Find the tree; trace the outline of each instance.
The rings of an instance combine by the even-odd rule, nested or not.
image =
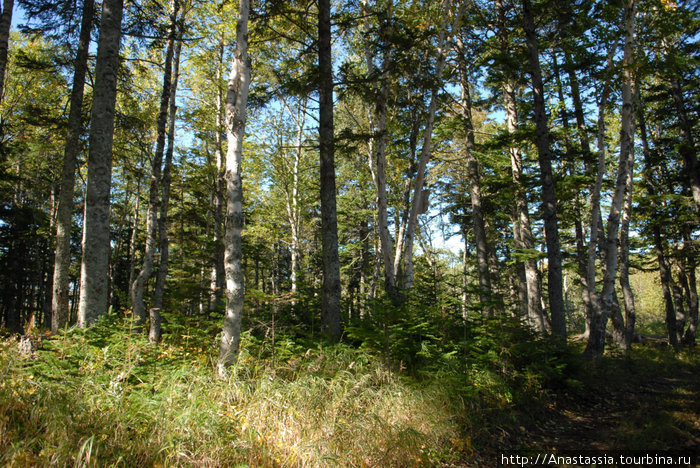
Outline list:
[[[457,42],[459,47],[458,54],[458,63],[460,82],[460,100],[462,115],[461,115],[466,135],[465,144],[465,159],[467,166],[468,183],[472,210],[472,216],[477,258],[477,266],[480,290],[480,300],[487,316],[493,315],[493,308],[486,305],[491,301],[492,290],[489,266],[489,254],[490,250],[486,234],[484,215],[482,207],[482,195],[481,180],[479,164],[474,153],[476,148],[472,118],[472,101],[464,45],[458,35]]]
[[[515,52],[507,22],[507,12],[503,0],[497,0],[496,5],[496,22],[498,41],[498,49],[497,56],[499,65],[494,71],[502,75],[501,82],[502,99],[506,117],[506,128],[508,140],[508,153],[510,157],[512,178],[514,185],[514,211],[512,223],[516,265],[518,269],[518,284],[522,312],[530,326],[539,332],[545,332],[546,324],[541,303],[541,290],[537,263],[533,255],[535,245],[528,208],[526,180],[521,152],[515,139],[518,128],[518,111],[516,95],[517,76],[513,69]]]
[[[4,86],[7,63],[8,55],[8,48],[10,37],[10,31],[14,1],[15,0],[3,0],[2,11],[0,14],[0,101],[2,100],[4,93]]]
[[[438,97],[441,76],[452,44],[448,39],[448,34],[454,34],[464,11],[464,6],[460,5],[452,17],[452,24],[450,25],[450,16],[446,14],[438,33],[437,51],[438,55],[435,73],[436,81],[431,88],[431,95],[428,107],[425,126],[423,133],[423,139],[416,174],[410,206],[403,242],[397,240],[397,259],[400,253],[403,257],[403,289],[409,289],[413,281],[413,243],[417,227],[418,217],[425,207],[427,202],[424,187],[427,165],[431,156],[433,129],[438,103]],[[444,10],[450,11],[451,1],[444,1]],[[395,271],[398,271],[396,260],[395,262]],[[403,245],[403,249],[399,249],[398,245]]]
[[[545,106],[544,89],[540,65],[538,40],[531,5],[529,0],[522,0],[523,23],[528,51],[528,59],[533,88],[536,131],[536,142],[538,150],[544,215],[545,234],[547,249],[548,295],[553,335],[562,338],[566,338],[566,325],[565,321],[562,282],[561,256],[557,215],[557,202],[552,167],[552,155],[550,145]]]
[[[152,159],[149,190],[149,196],[147,209],[146,244],[144,252],[142,268],[130,289],[130,297],[134,314],[134,319],[137,326],[142,326],[146,320],[146,314],[143,296],[146,283],[153,273],[154,269],[154,258],[157,247],[158,216],[161,187],[161,177],[167,127],[169,105],[171,98],[173,57],[177,30],[176,20],[180,3],[176,0],[172,0],[170,6],[170,20],[164,67],[163,82],[156,130],[157,135],[155,152]],[[150,311],[152,322],[160,322],[159,313],[154,306]]]
[[[182,31],[185,20],[185,14],[178,21],[177,14],[176,9],[172,18],[173,28],[177,29],[173,64],[172,79],[169,99],[168,124],[167,134],[168,140],[166,151],[161,183],[161,204],[158,222],[160,261],[157,276],[149,334],[150,342],[159,342],[161,335],[161,313],[164,302],[165,287],[168,274],[169,262],[169,235],[168,210],[170,202],[171,178],[175,138],[175,121],[177,109],[176,100],[182,42]]]
[[[615,341],[617,345],[622,347],[626,346],[624,323],[618,307],[613,303],[615,282],[618,270],[618,250],[620,222],[626,191],[631,189],[631,183],[634,158],[633,146],[634,132],[634,94],[632,89],[634,80],[633,74],[634,46],[635,0],[629,0],[624,3],[623,17],[625,32],[625,43],[622,76],[622,94],[623,98],[621,114],[622,118],[620,136],[620,152],[616,184],[607,223],[607,234],[605,247],[606,257],[603,286],[601,297],[603,310],[601,316],[602,320],[596,321],[591,330],[586,352],[591,358],[599,358],[602,354],[605,344],[605,327],[607,323],[607,317],[612,315],[615,332]]]
[[[248,21],[251,5],[250,0],[240,0],[236,33],[236,47],[228,83],[225,103],[226,115],[227,146],[225,175],[226,187],[226,217],[224,243],[225,247],[226,309],[222,334],[218,364],[219,374],[225,376],[227,368],[236,362],[240,339],[241,318],[244,301],[244,287],[241,260],[241,232],[243,227],[242,186],[241,171],[242,149],[245,134],[246,116],[246,109],[251,78],[251,65],[248,56]]]
[[[398,305],[401,301],[401,295],[397,289],[396,276],[393,260],[394,246],[389,232],[386,169],[387,127],[387,103],[389,92],[389,73],[391,48],[387,41],[391,34],[391,16],[394,3],[390,0],[383,8],[383,14],[381,18],[379,34],[383,49],[379,84],[376,79],[377,71],[374,63],[375,59],[374,54],[370,46],[370,12],[368,2],[363,0],[363,11],[365,15],[364,28],[365,37],[364,44],[364,52],[368,75],[372,81],[372,88],[374,96],[374,107],[371,111],[370,127],[369,164],[376,190],[377,226],[384,269],[384,283],[386,292],[394,304]]]
[[[335,172],[333,111],[334,107],[331,38],[331,9],[330,0],[318,0],[318,44],[319,76],[319,141],[320,163],[321,221],[323,276],[321,307],[321,314],[323,326],[326,333],[336,341],[340,338],[342,331],[340,319],[340,300],[341,293],[337,225]]]
[[[96,63],[94,92],[90,126],[90,146],[88,156],[88,175],[83,234],[83,255],[81,265],[81,282],[80,303],[78,313],[78,326],[88,327],[107,311],[109,302],[109,260],[110,196],[115,107],[119,61],[119,48],[123,7],[123,0],[105,0],[102,11]]]
[[[67,132],[56,220],[56,247],[53,278],[52,311],[51,329],[54,333],[68,324],[69,308],[69,269],[71,260],[70,249],[70,243],[74,202],[73,201],[77,159],[80,149],[80,137],[83,129],[82,120],[82,107],[85,81],[88,65],[88,55],[94,10],[94,0],[84,0],[83,7],[80,38],[74,64],[73,84],[71,93]]]

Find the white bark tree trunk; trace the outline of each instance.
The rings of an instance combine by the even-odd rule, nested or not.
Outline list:
[[[223,97],[220,85],[223,65],[224,41],[221,37],[218,48],[216,80],[215,115],[215,169],[214,192],[212,198],[212,209],[214,228],[213,238],[214,248],[212,259],[210,282],[209,312],[216,310],[220,305],[225,282],[224,251],[222,235],[223,229],[223,222],[224,174],[222,133],[223,123],[222,115],[223,105]]]
[[[225,376],[227,368],[236,362],[239,348],[241,320],[244,301],[244,280],[241,262],[241,235],[243,226],[242,186],[241,171],[242,149],[245,133],[247,101],[251,79],[251,67],[248,55],[248,22],[251,0],[239,0],[238,21],[236,31],[236,49],[232,61],[225,102],[226,117],[225,122],[228,142],[225,173],[226,189],[226,217],[224,241],[225,251],[224,259],[226,282],[226,308],[218,362],[219,376]]]
[[[635,0],[624,0],[624,17],[625,39],[623,64],[622,99],[620,143],[620,152],[616,183],[607,223],[606,251],[603,287],[601,298],[603,310],[600,318],[591,329],[591,334],[586,351],[592,358],[599,358],[603,354],[605,343],[605,327],[609,316],[614,313],[613,322],[615,334],[614,338],[617,345],[624,348],[624,323],[619,310],[614,303],[614,290],[618,267],[618,252],[619,230],[622,211],[627,185],[627,179],[633,169],[634,119],[634,94],[632,88],[633,82],[634,44],[635,38],[634,34],[636,7]]]
[[[388,200],[386,184],[386,123],[387,119],[386,109],[389,87],[389,68],[391,57],[391,49],[385,38],[390,34],[390,24],[393,4],[391,0],[384,7],[386,27],[380,26],[380,38],[384,48],[383,52],[381,70],[381,87],[374,78],[377,72],[374,63],[374,57],[370,47],[369,28],[369,8],[367,0],[362,0],[363,8],[366,16],[365,23],[365,58],[368,70],[368,74],[372,79],[372,85],[376,98],[375,106],[370,115],[370,132],[371,136],[369,152],[370,169],[377,192],[376,197],[378,232],[380,242],[381,256],[384,267],[384,280],[386,292],[393,301],[399,302],[393,258],[394,252],[393,242],[388,228]]]
[[[597,131],[597,159],[596,178],[591,191],[591,216],[589,224],[590,237],[587,254],[586,285],[589,298],[590,311],[586,321],[588,329],[588,340],[585,353],[590,359],[598,359],[603,355],[605,334],[593,333],[593,329],[600,330],[603,323],[607,323],[607,316],[603,307],[601,298],[596,288],[596,257],[602,233],[598,232],[602,227],[600,202],[603,178],[606,170],[605,111],[610,91],[610,79],[608,78],[603,84],[600,100],[598,104]],[[617,42],[609,50],[607,61],[607,72],[611,75],[614,64],[613,59],[617,49]]]
[[[413,246],[418,217],[424,195],[423,190],[425,180],[427,165],[431,157],[433,125],[437,108],[439,86],[434,86],[432,90],[419,161],[418,165],[409,215],[406,227],[403,251],[403,289],[408,290],[413,284]],[[445,65],[447,56],[452,44],[447,39],[449,32],[454,33],[466,6],[461,4],[454,16],[450,29],[448,21],[444,22],[439,33],[438,44],[438,56],[435,73],[437,80],[441,78]],[[446,0],[444,10],[448,11],[452,2]]]

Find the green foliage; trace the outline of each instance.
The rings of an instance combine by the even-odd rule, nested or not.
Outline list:
[[[166,466],[298,465],[313,466],[342,463],[377,465],[431,464],[454,456],[448,441],[458,438],[454,407],[449,404],[451,396],[437,384],[415,385],[386,370],[371,354],[344,346],[306,348],[286,338],[279,338],[275,345],[276,365],[274,369],[261,341],[247,333],[243,339],[240,357],[228,381],[218,380],[213,371],[214,350],[206,330],[196,329],[194,320],[183,328],[171,327],[161,346],[154,347],[130,328],[130,321],[109,316],[90,331],[72,330],[42,341],[35,360],[21,357],[13,341],[3,341],[0,356],[0,463],[14,465],[80,464],[87,466],[123,465],[130,466]]]

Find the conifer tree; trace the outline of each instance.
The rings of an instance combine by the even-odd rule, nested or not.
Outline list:
[[[115,109],[123,4],[123,0],[104,0],[101,18],[90,129],[90,146],[88,156],[88,175],[83,232],[83,254],[81,266],[81,280],[80,301],[78,313],[78,326],[88,327],[108,311],[109,299],[110,205],[110,193],[112,169],[112,155]]]
[[[73,81],[70,102],[70,107],[62,173],[56,219],[56,247],[53,278],[52,311],[51,329],[54,333],[68,324],[69,308],[69,270],[71,258],[70,251],[70,236],[72,224],[75,177],[77,159],[80,149],[80,136],[83,130],[82,119],[82,109],[85,81],[88,65],[88,56],[94,11],[94,0],[84,0],[79,44],[74,63]]]

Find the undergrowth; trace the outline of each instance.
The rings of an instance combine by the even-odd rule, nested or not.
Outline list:
[[[558,343],[534,339],[515,322],[502,319],[470,321],[460,341],[423,336],[416,346],[420,353],[406,370],[399,354],[388,356],[370,346],[320,344],[279,333],[273,347],[269,339],[244,332],[239,360],[226,381],[215,377],[215,341],[196,318],[179,318],[161,345],[152,346],[124,320],[111,315],[91,330],[72,329],[42,340],[34,358],[19,356],[16,342],[10,338],[0,343],[0,464],[12,466],[48,465],[112,466],[433,466],[467,459],[491,436],[494,429],[517,424],[514,411],[526,411],[530,402],[540,399],[549,391],[577,384],[571,376],[576,364],[574,356]]]

